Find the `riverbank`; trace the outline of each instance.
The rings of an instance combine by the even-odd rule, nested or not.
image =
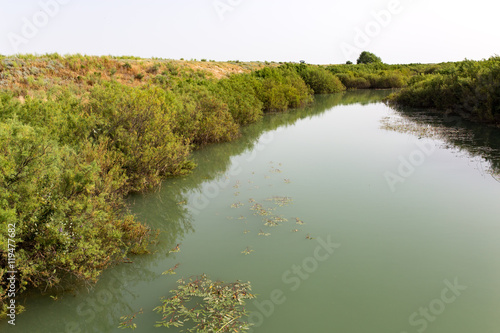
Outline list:
[[[409,82],[407,87],[390,98],[391,104],[395,106],[431,109],[438,110],[447,115],[454,114],[468,120],[500,126],[500,57],[493,57],[487,60],[479,61],[472,61],[468,60],[460,62],[447,64],[446,66],[437,66],[424,75],[415,76]]]

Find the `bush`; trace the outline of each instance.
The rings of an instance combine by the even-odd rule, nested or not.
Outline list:
[[[257,121],[261,119],[263,114],[263,103],[258,98],[256,88],[258,85],[257,79],[253,76],[249,74],[244,74],[242,75],[233,75],[226,79],[219,80],[216,85],[216,89],[213,89],[228,107],[234,121],[240,125],[246,125]]]
[[[304,80],[307,85],[313,90],[314,94],[324,94],[340,92],[346,89],[345,88],[340,79],[322,67],[318,66],[305,66],[299,73]]]
[[[465,61],[453,64],[447,64],[428,72],[433,74],[422,75],[411,80],[409,86],[391,98],[393,102],[403,106],[426,108],[435,108],[439,110],[450,110],[472,120],[500,123],[500,57],[495,57],[484,61]]]
[[[191,167],[188,159],[189,147],[184,138],[174,133],[175,129],[175,122],[182,107],[179,100],[173,93],[156,87],[136,88],[129,87],[115,83],[109,83],[95,88],[91,92],[88,108],[88,112],[94,119],[93,137],[99,141],[106,140],[110,150],[116,153],[128,178],[127,186],[131,190],[138,191],[156,186],[165,176],[182,174]]]
[[[269,111],[285,111],[290,108],[294,108],[299,107],[311,101],[312,92],[295,70],[286,67],[286,65],[278,68],[273,68],[267,67],[253,73],[260,80],[256,86],[257,95],[264,105],[264,110]]]
[[[239,135],[239,126],[234,121],[227,105],[223,102],[221,98],[211,91],[204,84],[185,82],[177,88],[176,92],[184,106],[182,112],[178,113],[175,122],[176,126],[175,132],[191,142],[199,146],[214,143],[229,141],[235,138]]]
[[[83,149],[78,153],[51,140],[46,130],[23,124],[13,118],[0,123],[0,171],[0,215],[2,223],[15,225],[16,233],[16,264],[18,272],[18,287],[21,292],[27,287],[51,288],[68,279],[68,275],[86,281],[95,281],[102,270],[127,254],[129,250],[143,251],[149,229],[133,221],[131,216],[122,214],[123,203],[116,191],[119,184],[125,180],[119,169],[106,162],[107,153],[83,143]],[[5,273],[7,260],[6,227],[0,231],[0,276]],[[4,280],[0,286],[0,299],[4,294]]]

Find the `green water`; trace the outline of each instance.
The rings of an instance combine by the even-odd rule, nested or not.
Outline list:
[[[500,325],[500,204],[500,183],[489,173],[497,170],[500,158],[500,130],[461,123],[457,125],[470,136],[438,140],[382,129],[381,120],[388,116],[402,117],[379,101],[390,92],[351,92],[341,95],[319,96],[313,106],[285,114],[268,116],[262,122],[246,128],[243,137],[236,142],[207,147],[193,155],[199,167],[190,176],[165,181],[157,192],[130,197],[131,208],[140,220],[162,231],[154,254],[130,258],[132,262],[107,270],[93,290],[78,286],[59,295],[57,301],[36,293],[24,300],[28,312],[18,316],[15,329],[2,322],[1,331],[39,332],[123,332],[117,328],[121,316],[144,310],[137,318],[138,332],[177,331],[153,328],[154,323],[161,318],[152,311],[176,284],[178,278],[206,273],[213,279],[250,281],[258,298],[248,304],[255,325],[252,331],[265,333],[296,332],[387,333],[436,332],[443,333],[498,332]],[[254,200],[288,220],[275,227],[264,226],[263,218],[250,209]],[[288,206],[265,200],[275,196],[292,198]],[[160,274],[179,263],[176,276]],[[181,252],[169,253],[179,243]],[[241,253],[247,248],[252,251],[248,256]],[[243,207],[230,208],[240,201]],[[297,225],[295,217],[305,223]],[[258,235],[260,229],[269,236]]]

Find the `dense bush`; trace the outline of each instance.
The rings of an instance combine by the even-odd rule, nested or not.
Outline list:
[[[294,69],[284,66],[276,68],[267,67],[253,73],[259,80],[256,88],[258,98],[263,102],[265,111],[285,111],[290,108],[294,108],[299,107],[311,101],[311,96],[312,92],[297,72]]]
[[[177,175],[183,173],[190,165],[188,161],[189,147],[183,137],[175,133],[175,121],[182,112],[181,104],[173,93],[156,87],[149,87],[138,89],[114,83],[95,87],[91,92],[89,102],[86,109],[92,120],[92,137],[99,142],[107,142],[109,150],[115,153],[128,179],[126,193],[131,190],[138,191],[158,185],[161,180],[170,175]]]
[[[263,105],[262,101],[258,99],[256,89],[258,85],[257,79],[254,75],[247,74],[241,75],[234,75],[226,79],[222,79],[217,82],[216,87],[213,91],[226,103],[235,122],[241,125],[244,125],[255,122],[261,119],[263,114]]]
[[[177,87],[175,91],[183,105],[182,111],[178,113],[175,124],[176,132],[183,137],[198,146],[214,143],[229,141],[238,136],[239,132],[239,125],[235,123],[227,105],[224,101],[207,87],[203,82],[199,83],[194,83],[186,82]]]
[[[494,57],[484,61],[465,61],[453,64],[447,64],[438,69],[434,67],[432,71],[410,80],[408,87],[392,97],[393,102],[399,105],[412,107],[429,108],[452,111],[464,117],[475,120],[500,123],[500,57]]]
[[[340,92],[346,89],[338,77],[337,77],[323,67],[321,66],[311,66],[301,65],[296,67],[299,74],[308,86],[313,90],[314,94],[322,94],[335,93]]]
[[[123,202],[118,190],[125,179],[119,169],[112,164],[103,146],[93,147],[90,143],[82,144],[81,150],[77,152],[52,140],[47,130],[24,124],[15,119],[9,119],[0,123],[0,216],[3,226],[0,232],[0,245],[2,250],[0,276],[6,272],[6,262],[7,224],[15,224],[16,258],[18,288],[22,290],[28,287],[51,288],[73,277],[83,280],[96,280],[101,270],[118,260],[131,250],[136,252],[144,250],[149,229],[133,220],[131,216],[123,214]],[[4,296],[4,290],[0,285],[0,296]]]

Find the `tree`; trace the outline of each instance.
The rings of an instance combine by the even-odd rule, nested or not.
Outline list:
[[[360,55],[357,61],[357,64],[361,64],[378,63],[382,63],[382,60],[374,54],[366,51],[363,51]]]
[[[347,61],[346,64],[349,65],[353,64],[352,61]]]

